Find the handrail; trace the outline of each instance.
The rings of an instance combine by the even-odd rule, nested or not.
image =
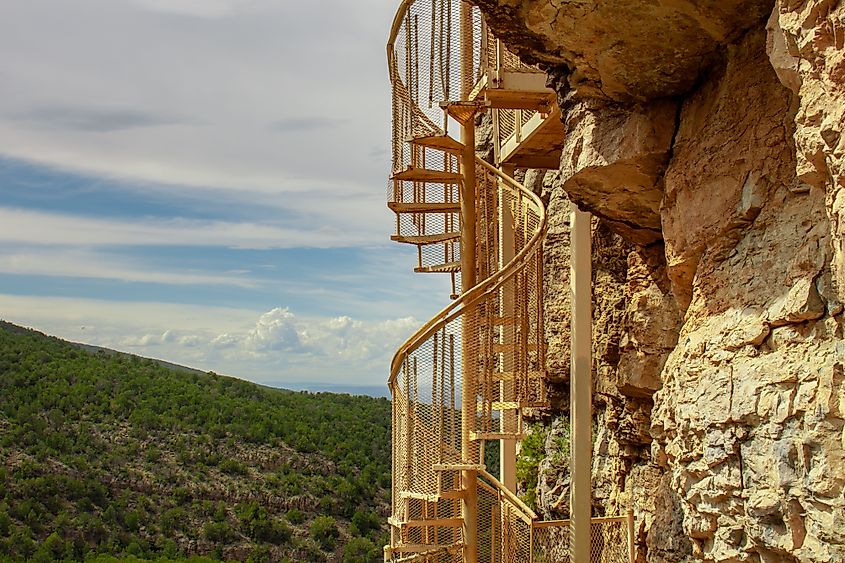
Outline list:
[[[403,0],[399,6],[393,20],[387,46],[387,51],[388,69],[391,74],[389,75],[392,77],[392,72],[395,66],[395,54],[394,56],[395,42],[403,21],[411,4],[412,4],[417,0]]]
[[[513,504],[521,510],[532,520],[537,520],[538,518],[537,514],[529,507],[516,495],[506,487],[499,487],[501,493],[509,502]],[[498,480],[483,469],[479,469],[478,473],[483,477],[490,480],[494,483],[498,483]]]
[[[539,218],[539,225],[537,230],[521,250],[502,268],[466,292],[435,315],[400,346],[392,359],[390,377],[387,385],[392,388],[401,369],[403,358],[421,344],[436,331],[474,305],[489,294],[498,289],[518,272],[526,257],[537,249],[547,230],[547,219],[545,206],[540,198],[526,187],[503,173],[482,159],[476,157],[476,163],[498,176],[500,180],[514,188],[521,196],[526,197],[536,205]]]

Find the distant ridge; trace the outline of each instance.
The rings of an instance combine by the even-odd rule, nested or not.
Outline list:
[[[365,396],[377,398],[389,398],[390,394],[387,385],[362,385],[336,384],[324,382],[272,382],[254,383],[258,385],[270,388],[297,391],[306,391],[314,393],[324,392],[357,396]],[[19,334],[31,334],[46,338],[52,338],[76,346],[93,353],[101,352],[129,358],[133,357],[153,361],[165,368],[188,373],[205,374],[209,372],[163,360],[115,350],[109,348],[66,340],[48,335],[35,329],[19,326],[0,319],[0,329],[6,330]],[[220,375],[233,377],[214,371]]]
[[[49,339],[53,339],[76,346],[93,353],[101,352],[126,357],[134,357],[153,361],[165,368],[192,373],[208,373],[201,370],[158,359],[141,356],[104,347],[62,339],[54,336],[48,335],[42,332],[32,328],[23,327],[0,319],[0,329],[6,330],[18,334],[29,334]]]
[[[313,382],[285,382],[281,383],[269,382],[263,384],[275,388],[284,388],[296,391],[324,392],[342,394],[347,394],[355,396],[365,396],[377,398],[389,398],[390,394],[387,385],[362,385],[358,386],[354,385]]]

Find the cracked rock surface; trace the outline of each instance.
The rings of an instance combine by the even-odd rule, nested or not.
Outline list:
[[[549,201],[550,231],[545,251],[546,311],[550,377],[557,385],[557,417],[567,417],[568,347],[568,202],[593,212],[594,314],[594,509],[597,515],[635,510],[638,562],[722,561],[845,561],[845,341],[842,334],[845,282],[845,2],[833,0],[724,1],[562,0],[476,0],[493,28],[524,59],[546,65],[556,89],[566,132],[559,170],[535,177]],[[550,515],[567,514],[568,467],[559,460],[544,464],[540,512]]]

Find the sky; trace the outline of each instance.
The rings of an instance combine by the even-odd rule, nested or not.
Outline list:
[[[416,251],[388,241],[394,221],[386,206],[390,105],[384,46],[396,6],[384,0],[72,0],[11,0],[0,3],[0,318],[65,338],[235,376],[268,385],[302,389],[355,388],[383,394],[392,351],[448,300],[448,281],[444,276],[412,274]]]

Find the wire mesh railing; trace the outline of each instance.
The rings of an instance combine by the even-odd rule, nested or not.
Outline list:
[[[522,435],[520,408],[542,404],[546,399],[542,376],[545,366],[545,347],[542,335],[542,261],[540,240],[545,231],[545,215],[542,204],[534,194],[479,159],[476,164],[478,191],[487,195],[478,199],[479,234],[478,272],[483,281],[465,293],[425,325],[401,347],[394,357],[389,384],[393,397],[393,455],[394,513],[397,519],[408,512],[408,502],[414,498],[440,498],[451,490],[460,479],[449,477],[448,467],[463,464],[479,464],[483,439]],[[501,222],[510,226],[514,249],[514,259],[499,269]],[[462,450],[465,429],[472,437],[468,450]]]
[[[434,151],[420,153],[407,143],[408,139],[423,135],[446,134],[449,128],[449,119],[439,106],[442,102],[462,99],[465,90],[476,82],[480,76],[482,19],[479,9],[459,0],[404,0],[397,11],[387,48],[389,74],[392,87],[392,149],[393,171],[398,172],[410,166],[421,166],[420,159],[428,156],[427,168],[434,168],[443,156]],[[460,48],[463,41],[470,48]]]
[[[519,507],[502,496],[501,488],[489,485],[483,477],[479,482],[478,509],[479,525],[478,548],[478,560],[487,563],[574,563],[570,551],[570,520],[538,521],[527,507]],[[628,516],[592,518],[591,525],[590,563],[633,563],[632,538],[630,534],[630,526],[633,516],[630,512]],[[433,563],[462,561],[459,543],[415,554],[393,559],[395,563],[404,562]]]
[[[590,563],[633,563],[633,538],[631,534],[634,513],[630,512],[625,516],[591,518],[590,535]],[[533,521],[532,526],[532,563],[573,563],[570,553],[570,520],[557,520],[555,521]]]

